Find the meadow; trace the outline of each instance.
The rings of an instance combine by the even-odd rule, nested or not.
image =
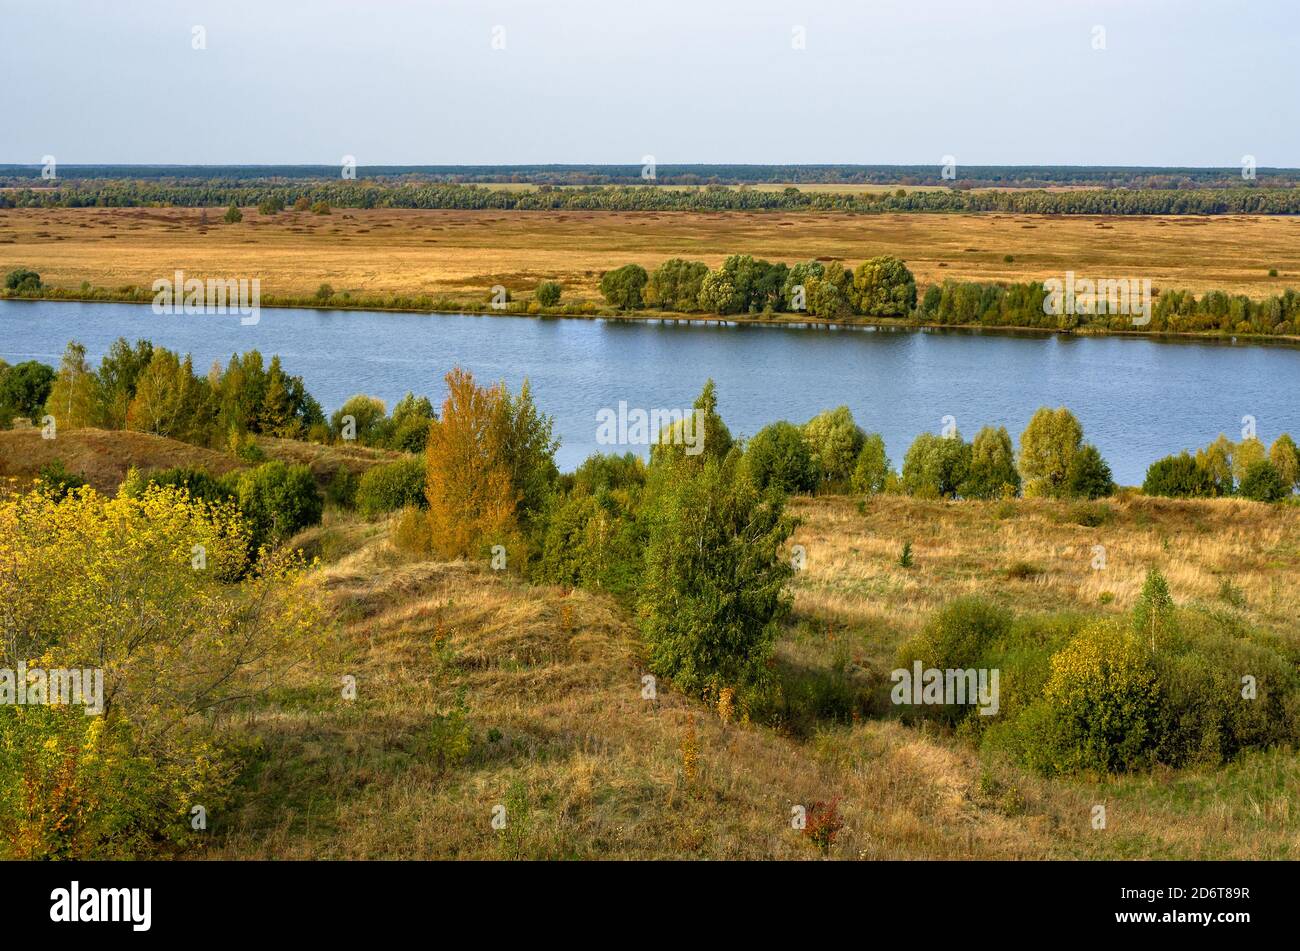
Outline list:
[[[746,254],[790,264],[814,258],[854,266],[863,259],[886,254],[902,257],[922,287],[948,279],[1009,282],[1061,277],[1070,269],[1080,276],[1150,277],[1155,289],[1221,290],[1260,299],[1281,291],[1300,274],[1300,220],[1284,216],[1049,216],[989,214],[879,214],[476,211],[336,208],[329,216],[290,211],[264,217],[249,207],[240,223],[224,224],[221,209],[165,208],[0,209],[0,271],[26,266],[39,272],[45,285],[74,291],[84,283],[113,290],[130,285],[145,287],[179,269],[198,277],[259,276],[263,294],[309,297],[325,282],[339,295],[445,295],[466,299],[484,298],[499,283],[524,300],[542,279],[562,282],[566,302],[601,301],[598,286],[602,272],[633,262],[649,269],[678,255],[717,267],[729,254]]]

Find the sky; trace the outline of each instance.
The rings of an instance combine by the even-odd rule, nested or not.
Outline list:
[[[0,111],[8,118],[0,134],[0,163],[37,163],[52,154],[60,164],[336,164],[349,154],[361,165],[588,163],[768,163],[939,164],[951,154],[959,165],[1014,164],[1237,166],[1250,154],[1260,166],[1300,167],[1300,5],[1294,0],[1258,0],[1249,4],[1176,0],[666,0],[633,3],[626,0],[225,0],[205,2],[150,0],[0,0]]]

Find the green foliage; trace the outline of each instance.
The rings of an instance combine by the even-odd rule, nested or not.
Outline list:
[[[1285,484],[1277,468],[1267,459],[1259,459],[1250,463],[1240,484],[1239,493],[1245,498],[1263,502],[1277,502],[1290,494],[1290,486]]]
[[[1300,488],[1300,451],[1291,436],[1287,433],[1282,433],[1273,443],[1269,451],[1269,460],[1276,469],[1286,490],[1289,495],[1293,489]]]
[[[827,487],[841,488],[848,486],[865,443],[866,435],[855,422],[848,406],[841,406],[833,410],[821,413],[803,426],[803,436],[819,474],[820,482]]]
[[[958,433],[946,437],[927,432],[918,436],[906,453],[900,480],[905,492],[925,498],[955,497],[969,476],[971,459],[971,448]]]
[[[496,424],[504,461],[516,500],[516,517],[525,529],[529,528],[547,503],[559,472],[553,458],[561,443],[553,436],[554,418],[540,413],[534,401],[529,381],[525,378],[517,397],[503,387],[502,397],[497,405],[498,417]]]
[[[765,489],[772,486],[784,493],[803,493],[815,491],[819,480],[819,472],[799,427],[784,420],[763,428],[749,442],[745,451],[745,459],[750,477],[758,489]]]
[[[1178,455],[1172,455],[1156,461],[1148,469],[1141,489],[1147,495],[1179,498],[1194,497],[1208,497],[1216,494],[1216,483],[1210,472],[1186,451]]]
[[[783,587],[794,572],[782,550],[795,525],[778,498],[760,493],[746,477],[737,452],[722,460],[709,458],[702,467],[679,467],[669,473],[651,507],[645,575],[637,608],[653,671],[670,678],[686,691],[698,695],[763,682],[781,618],[788,612],[791,602]]]
[[[1149,643],[1153,653],[1174,634],[1174,604],[1165,578],[1159,570],[1154,568],[1149,570],[1133,612],[1132,627],[1137,636]]]
[[[960,495],[965,498],[982,499],[993,499],[1015,496],[1019,492],[1021,480],[1015,465],[1015,458],[1010,437],[1005,427],[984,427],[976,436],[971,445],[971,458],[967,476],[959,488]]]
[[[1083,435],[1082,427],[1072,413],[1064,407],[1053,410],[1043,406],[1034,415],[1020,438],[1019,469],[1025,480],[1025,495],[1057,498],[1068,496],[1071,463],[1081,447]]]
[[[24,268],[17,268],[7,273],[5,281],[5,289],[20,294],[39,291],[42,287],[41,277],[38,272]]]
[[[357,509],[363,516],[370,517],[394,511],[407,506],[422,507],[426,504],[424,495],[426,462],[419,455],[410,458],[372,467],[363,473],[358,482],[354,500]]]
[[[851,479],[851,486],[854,492],[870,494],[877,494],[885,490],[893,474],[882,436],[874,433],[866,436],[856,461]]]
[[[56,375],[53,368],[32,359],[10,366],[0,362],[0,428],[9,428],[14,417],[34,421],[38,419],[53,387]]]
[[[140,473],[135,468],[130,469],[120,488],[120,493],[129,498],[140,498],[150,486],[174,487],[184,489],[191,499],[212,503],[227,502],[236,499],[237,495],[234,484],[238,477],[216,477],[203,467],[181,466]]]
[[[391,430],[387,424],[387,406],[381,399],[363,394],[358,394],[351,397],[330,416],[330,428],[335,439],[350,441],[354,439],[359,445],[376,447],[385,445]],[[350,429],[347,417],[352,417]]]
[[[241,211],[233,202],[224,214],[223,219],[226,224],[233,224],[241,222],[243,218]]]
[[[302,529],[320,522],[324,502],[306,465],[289,466],[279,461],[273,461],[239,474],[235,487],[239,510],[249,529],[254,550],[263,545],[283,542]]]
[[[700,306],[700,293],[704,279],[709,272],[707,264],[674,258],[664,262],[650,274],[646,294],[649,303],[663,310],[688,312],[698,310]]]
[[[538,284],[535,294],[535,299],[540,306],[551,307],[558,305],[562,295],[562,286],[556,281],[543,281]]]
[[[267,216],[274,215],[284,210],[285,204],[281,197],[273,195],[265,199],[258,203],[257,208],[259,215]]]
[[[642,293],[648,281],[648,274],[640,265],[630,264],[607,272],[602,277],[599,285],[601,293],[610,305],[620,309],[637,309],[643,306],[643,298]]]
[[[717,411],[716,386],[710,378],[693,404],[690,422],[699,451],[688,455],[683,429],[687,421],[673,424],[660,433],[658,443],[651,445],[650,459],[652,467],[663,467],[682,463],[699,467],[709,459],[718,460],[725,458],[732,448],[733,440],[728,428]],[[696,412],[702,413],[703,427],[701,431]]]
[[[1096,447],[1090,444],[1084,444],[1071,460],[1066,476],[1064,490],[1068,497],[1092,500],[1113,495],[1116,488],[1108,465],[1101,456]]]
[[[582,488],[566,497],[556,499],[547,515],[535,577],[542,582],[624,594],[634,593],[641,580],[645,546],[645,527],[635,519],[640,497],[638,491],[602,486],[593,494]]]
[[[891,256],[882,256],[870,259],[859,266],[853,277],[853,304],[857,312],[869,316],[904,316],[910,313],[916,305],[917,295],[915,279],[902,260]]]

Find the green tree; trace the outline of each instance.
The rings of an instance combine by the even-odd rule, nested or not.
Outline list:
[[[869,494],[877,494],[883,491],[889,482],[891,474],[891,464],[881,435],[873,433],[866,436],[856,461],[851,481],[852,491]]]
[[[1233,493],[1235,485],[1233,458],[1235,451],[1235,445],[1221,433],[1216,440],[1203,450],[1198,450],[1195,461],[1208,475],[1214,487],[1214,495],[1229,495]]]
[[[6,289],[19,294],[36,292],[42,289],[42,282],[39,273],[26,268],[18,268],[11,271],[6,275],[5,284]]]
[[[367,446],[384,445],[389,434],[386,405],[381,399],[363,394],[358,394],[349,398],[330,418],[330,427],[335,439],[345,439],[348,435],[346,417],[352,417],[354,428],[351,434],[357,443]]]
[[[1158,642],[1165,640],[1174,628],[1174,605],[1166,579],[1158,569],[1152,568],[1148,573],[1133,612],[1133,630],[1142,640],[1150,642],[1152,653],[1156,651]]]
[[[774,487],[785,493],[812,492],[818,484],[818,470],[799,427],[785,421],[779,421],[760,430],[749,442],[745,450],[745,459],[750,478],[759,490]]]
[[[1083,435],[1082,427],[1072,413],[1064,407],[1053,410],[1043,406],[1034,415],[1020,438],[1019,469],[1025,480],[1025,494],[1031,496],[1063,497],[1068,491],[1068,480],[1071,462],[1081,446]]]
[[[320,522],[324,502],[307,465],[290,466],[276,460],[242,473],[237,477],[236,490],[239,510],[250,529],[254,549],[266,544],[274,545],[286,540],[302,529]]]
[[[835,409],[821,413],[803,426],[803,434],[824,485],[839,487],[848,485],[865,441],[865,433],[855,422],[848,406],[841,406]]]
[[[46,403],[56,378],[54,369],[45,364],[32,360],[0,368],[0,428],[10,428],[15,417],[35,421]]]
[[[1277,468],[1268,459],[1260,459],[1250,463],[1241,482],[1239,493],[1246,498],[1263,502],[1277,502],[1290,494],[1290,487],[1285,484]]]
[[[125,429],[128,410],[135,395],[138,379],[152,360],[153,346],[149,340],[138,340],[133,348],[125,338],[119,338],[111,345],[107,354],[102,358],[98,378],[99,389],[100,423],[110,429]]]
[[[703,282],[710,271],[705,263],[689,261],[679,258],[674,258],[664,262],[650,274],[646,294],[648,302],[664,310],[686,312],[697,311],[700,306],[700,295]]]
[[[891,256],[881,256],[870,259],[859,266],[854,274],[852,303],[857,312],[869,316],[906,316],[915,308],[917,297],[915,278],[902,260]]]
[[[976,499],[991,499],[1017,495],[1022,481],[1015,465],[1015,459],[1011,439],[1005,427],[994,428],[990,426],[979,430],[971,445],[971,460],[968,474],[959,491],[962,497]]]
[[[682,430],[687,421],[669,426],[658,436],[658,443],[651,446],[650,458],[652,466],[660,467],[676,465],[683,462],[698,467],[707,459],[723,459],[732,448],[733,440],[728,428],[717,411],[716,387],[713,380],[709,378],[694,403],[689,423],[694,427],[693,436],[696,443],[700,448],[696,454],[687,454],[688,445]]]
[[[1187,451],[1177,455],[1172,455],[1156,461],[1148,469],[1141,489],[1146,495],[1171,497],[1208,497],[1217,494],[1216,482],[1206,467],[1200,464]]]
[[[225,213],[223,220],[228,224],[232,224],[241,222],[243,217],[242,213],[238,207],[232,202]]]
[[[1116,487],[1109,467],[1095,446],[1085,443],[1071,460],[1066,479],[1065,492],[1071,498],[1095,499],[1113,495]]]
[[[1232,467],[1233,477],[1238,485],[1242,482],[1251,466],[1260,461],[1266,460],[1268,456],[1266,448],[1262,442],[1257,437],[1249,437],[1236,444],[1232,456]]]
[[[1276,469],[1289,495],[1294,488],[1300,488],[1300,451],[1291,436],[1287,433],[1282,433],[1274,442],[1269,450],[1269,460]]]
[[[607,272],[602,277],[600,283],[600,291],[608,303],[614,307],[627,310],[637,309],[643,306],[643,292],[648,280],[647,272],[640,265],[630,264]]]
[[[919,435],[905,454],[901,478],[903,489],[909,494],[925,497],[955,497],[969,476],[971,457],[971,446],[963,440],[958,431],[951,436],[942,436],[927,432]]]
[[[781,619],[789,612],[791,600],[784,588],[793,572],[781,549],[796,525],[784,512],[780,495],[762,495],[747,478],[737,452],[721,460],[710,458],[700,469],[676,469],[652,509],[644,579],[640,592],[638,613],[653,672],[668,677],[689,694],[711,694],[725,687],[742,687],[763,682]]]
[[[553,436],[554,418],[543,414],[535,406],[529,381],[525,378],[518,396],[512,396],[503,383],[500,388],[501,397],[497,405],[497,422],[498,442],[516,501],[516,517],[526,529],[541,512],[554,485],[558,470],[553,457],[561,442]]]

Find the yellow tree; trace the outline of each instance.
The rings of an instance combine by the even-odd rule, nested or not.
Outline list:
[[[426,449],[426,497],[429,504],[429,518],[434,548],[442,557],[453,558],[474,554],[481,545],[502,539],[512,530],[519,493],[514,489],[501,425],[501,405],[506,396],[502,387],[479,388],[469,372],[456,368],[446,375],[448,394],[439,419],[431,422]]]

